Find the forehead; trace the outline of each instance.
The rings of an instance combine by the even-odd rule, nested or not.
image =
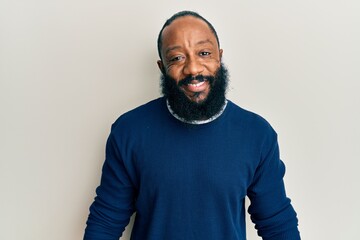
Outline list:
[[[209,41],[213,43],[211,44],[217,45],[217,41],[215,36],[209,27],[206,22],[201,19],[191,16],[185,16],[177,19],[172,22],[169,26],[165,27],[162,33],[162,42],[163,48],[173,44],[181,44],[185,42],[191,43],[193,41]]]

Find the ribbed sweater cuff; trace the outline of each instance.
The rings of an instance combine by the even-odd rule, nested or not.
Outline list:
[[[269,238],[264,238],[264,240],[301,240],[299,231],[297,229],[293,231],[290,231],[283,233],[280,234]]]

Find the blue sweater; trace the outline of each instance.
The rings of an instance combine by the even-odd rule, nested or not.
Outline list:
[[[248,210],[260,236],[267,240],[300,240],[296,214],[286,195],[283,180],[285,169],[283,162],[279,158],[279,153],[276,133],[264,119],[235,105],[230,100],[222,115],[212,122],[198,125],[184,123],[174,118],[167,109],[165,98],[158,98],[123,115],[113,124],[106,148],[106,158],[103,168],[101,183],[97,190],[97,195],[91,207],[84,238],[86,240],[118,240],[129,221],[130,216],[136,211],[136,216],[131,238],[133,240],[246,240],[244,199],[247,195],[252,203]]]

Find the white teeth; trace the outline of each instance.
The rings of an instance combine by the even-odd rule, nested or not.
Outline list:
[[[204,82],[205,81],[194,84],[191,83],[187,85],[190,85],[194,87],[198,87],[202,85]]]

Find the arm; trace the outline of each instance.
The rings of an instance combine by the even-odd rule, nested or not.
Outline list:
[[[90,213],[87,222],[87,226],[85,230],[84,240],[118,240],[127,225],[134,210],[135,194],[134,188],[126,169],[120,153],[119,153],[114,136],[110,133],[106,146],[106,158],[103,166],[100,186],[96,190],[97,195],[90,208]]]
[[[256,170],[252,183],[249,188],[247,193],[251,203],[248,210],[254,223],[259,235],[265,240],[299,240],[300,238],[299,232],[297,228],[298,222],[295,212],[290,202],[290,199],[286,197],[285,189],[283,179],[285,172],[285,167],[279,156],[279,151],[276,133],[272,129],[271,134],[265,138],[262,148],[263,152],[260,162]]]

